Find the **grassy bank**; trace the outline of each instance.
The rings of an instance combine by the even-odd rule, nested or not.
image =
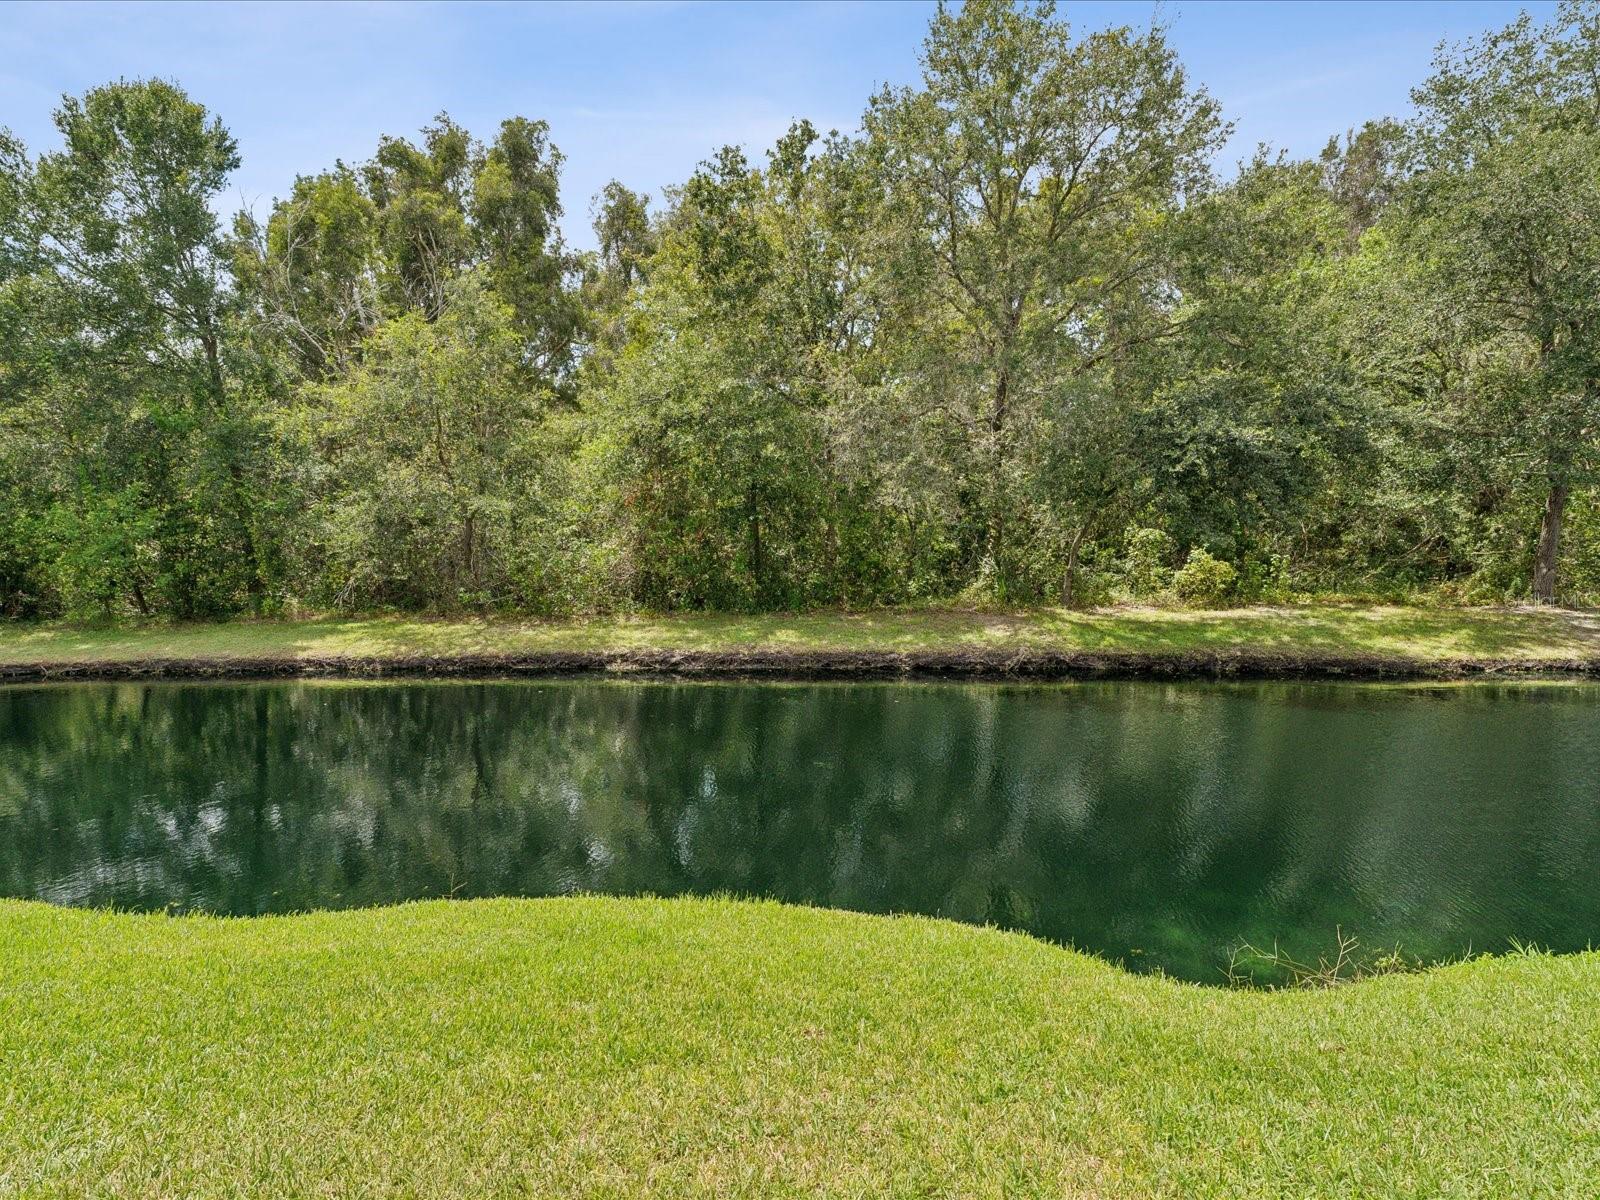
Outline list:
[[[1250,654],[1329,659],[1369,656],[1432,663],[1442,661],[1556,663],[1600,661],[1600,615],[1559,610],[1445,609],[1322,606],[1203,612],[1133,609],[1081,612],[1053,609],[1010,615],[938,610],[786,615],[611,618],[544,622],[389,618],[92,628],[60,625],[0,627],[0,666],[172,660],[223,663],[233,660],[358,660],[567,653],[805,653],[988,654],[1055,652],[1118,655]]]
[[[37,1196],[1117,1196],[1590,1196],[1600,1172],[1600,955],[1503,957],[1317,992],[1227,992],[1134,975],[1024,937],[923,919],[888,919],[736,902],[579,899],[419,904],[400,908],[247,920],[121,915],[0,902],[0,1195]]]

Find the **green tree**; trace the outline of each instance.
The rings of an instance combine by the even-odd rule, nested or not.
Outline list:
[[[315,508],[326,598],[344,607],[392,606],[433,609],[467,606],[513,606],[529,598],[518,590],[518,557],[535,551],[525,540],[537,513],[535,433],[548,396],[530,375],[513,313],[478,273],[451,282],[435,320],[416,310],[382,324],[364,347],[361,362],[333,383],[314,386],[286,418],[290,440],[326,461],[326,472]]]
[[[861,236],[866,206],[858,143],[836,136],[822,138],[803,120],[778,141],[762,170],[728,147],[691,177],[660,224],[658,247],[648,264],[648,282],[629,299],[626,344],[594,377],[597,476],[607,481],[622,537],[618,566],[636,597],[650,604],[750,608],[881,597],[909,581],[897,555],[903,531],[885,498],[878,456],[860,452],[859,385],[872,338],[862,308]]]
[[[1177,336],[1150,344],[1137,363],[1148,398],[1136,416],[1134,437],[1147,473],[1140,504],[1145,516],[1187,545],[1206,545],[1238,560],[1305,553],[1303,534],[1308,524],[1339,513],[1345,494],[1340,481],[1373,455],[1369,433],[1378,415],[1343,353],[1344,299],[1342,264],[1348,250],[1349,211],[1336,189],[1325,188],[1323,166],[1258,153],[1229,185],[1193,205],[1181,225],[1173,279],[1181,301],[1176,310]],[[1337,545],[1337,532],[1325,529],[1319,548]]]
[[[0,128],[0,617],[33,617],[49,612],[54,599],[46,565],[49,553],[39,515],[49,506],[49,484],[39,476],[40,450],[30,419],[38,392],[48,379],[48,363],[36,352],[34,274],[39,268],[37,248],[30,226],[28,193],[32,185],[32,167],[20,142]]]
[[[264,227],[246,212],[235,219],[231,266],[240,291],[249,298],[258,333],[287,351],[287,369],[297,378],[328,380],[354,364],[361,342],[375,330],[383,315],[377,275],[380,261],[377,207],[363,192],[358,174],[340,162],[329,172],[296,178],[290,197],[276,202]]]
[[[1431,401],[1448,406],[1459,453],[1471,476],[1483,459],[1495,463],[1512,497],[1533,492],[1538,512],[1530,590],[1537,603],[1553,603],[1559,595],[1559,556],[1565,510],[1574,488],[1590,486],[1600,464],[1600,7],[1566,2],[1548,25],[1537,26],[1525,15],[1501,32],[1440,54],[1432,77],[1413,94],[1420,113],[1413,127],[1415,174],[1394,227],[1395,245],[1415,262],[1409,299],[1429,325],[1451,329],[1460,340],[1459,368]],[[1417,356],[1427,353],[1425,339],[1412,338]]]
[[[562,243],[556,224],[562,212],[557,191],[562,155],[549,141],[547,124],[515,116],[503,122],[493,143],[485,147],[443,113],[423,131],[422,146],[394,136],[382,139],[375,157],[362,170],[366,193],[377,210],[383,281],[391,314],[415,308],[432,317],[440,312],[452,280],[470,268],[482,266],[500,297],[511,306],[518,329],[528,344],[530,355],[550,377],[558,376],[568,367],[579,329],[578,315],[566,284],[577,263]]]
[[[636,288],[648,282],[650,261],[658,249],[658,234],[649,214],[650,195],[635,192],[613,179],[596,198],[592,222],[599,250],[586,261],[582,302],[590,328],[591,350],[606,356],[614,354],[626,338],[626,316]]]
[[[606,185],[599,198],[594,223],[602,268],[624,288],[647,280],[649,260],[655,252],[657,240],[649,215],[650,196],[632,191],[614,179]]]
[[[922,87],[880,92],[866,114],[866,130],[886,190],[883,283],[900,296],[893,335],[903,353],[895,369],[912,380],[923,406],[913,419],[931,424],[941,454],[956,458],[974,551],[1002,589],[1010,571],[1008,522],[1022,488],[1018,470],[1037,431],[1042,401],[1070,377],[1107,360],[1132,341],[1152,337],[1149,297],[1162,281],[1164,233],[1184,197],[1206,186],[1209,157],[1224,132],[1214,102],[1190,83],[1161,31],[1103,30],[1075,40],[1050,3],[1022,5],[976,0],[956,10],[940,7],[924,45]]]
[[[21,320],[11,326],[7,373],[27,376],[5,407],[10,442],[28,447],[38,502],[48,495],[46,526],[59,534],[55,575],[69,605],[91,604],[111,610],[128,597],[141,612],[161,608],[180,615],[223,613],[265,600],[267,577],[251,477],[262,431],[229,368],[229,334],[232,305],[223,247],[211,205],[238,161],[234,142],[220,122],[170,82],[117,82],[64,101],[55,118],[65,146],[30,166],[13,146],[6,167],[12,266],[6,307]]]
[[[597,418],[604,425],[605,473],[617,489],[617,515],[627,530],[624,570],[640,600],[665,607],[762,607],[803,597],[804,554],[794,553],[816,499],[820,431],[805,397],[793,394],[799,364],[775,311],[779,252],[769,229],[768,180],[735,148],[726,148],[688,181],[657,253]]]
[[[264,226],[247,212],[236,219],[232,266],[258,332],[281,349],[291,377],[325,381],[351,366],[364,340],[385,320],[416,310],[431,320],[440,314],[455,279],[480,268],[500,299],[510,306],[529,361],[553,386],[567,380],[582,333],[582,315],[573,281],[579,263],[559,237],[561,154],[549,141],[546,123],[515,117],[503,121],[494,142],[486,146],[442,113],[423,132],[420,146],[404,138],[384,137],[372,159],[356,170],[339,163],[327,172],[297,179],[290,197],[276,203]]]
[[[1406,149],[1406,129],[1400,122],[1385,118],[1368,122],[1356,131],[1347,132],[1342,146],[1336,137],[1330,139],[1320,156],[1324,188],[1345,213],[1349,238],[1352,248],[1366,231],[1373,227],[1397,197],[1402,180],[1402,158]]]

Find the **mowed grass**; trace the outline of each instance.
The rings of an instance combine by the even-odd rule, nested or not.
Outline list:
[[[558,621],[386,618],[104,627],[49,625],[0,627],[0,664],[67,663],[152,659],[309,658],[523,654],[554,651],[887,651],[900,652],[1062,650],[1147,653],[1228,652],[1404,657],[1430,661],[1449,659],[1564,661],[1600,658],[1600,614],[1560,610],[1349,607],[1327,606],[1198,612],[1135,608],[1082,612],[1055,608],[1008,615],[950,610],[899,610],[734,616],[613,617]]]
[[[919,918],[883,918],[736,901],[581,899],[425,903],[386,909],[251,919],[145,916],[0,902],[0,1195],[33,1197],[970,1196],[1107,1197],[1384,1196],[1593,1197],[1600,1168],[1600,954],[1494,958],[1317,992],[1233,992],[1138,976],[1027,937]]]

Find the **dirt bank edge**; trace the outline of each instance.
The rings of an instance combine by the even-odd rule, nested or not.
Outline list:
[[[1486,677],[1600,676],[1600,657],[1546,658],[1419,658],[1343,653],[1297,653],[1250,650],[1147,652],[1026,649],[917,651],[913,652],[751,649],[734,651],[656,650],[574,651],[450,655],[209,657],[42,661],[0,664],[0,682],[82,680],[439,677],[516,677],[600,674],[704,678],[1054,680],[1091,679],[1283,679],[1444,680]]]

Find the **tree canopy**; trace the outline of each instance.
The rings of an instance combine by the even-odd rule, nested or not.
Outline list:
[[[0,130],[0,616],[207,616],[300,610],[780,609],[943,600],[1083,604],[1163,597],[1209,603],[1333,595],[1588,603],[1600,593],[1600,4],[1569,0],[1544,24],[1525,17],[1468,45],[1441,47],[1407,114],[1340,131],[1310,160],[1263,148],[1236,165],[1217,162],[1228,114],[1187,72],[1161,26],[1075,30],[1053,4],[972,0],[933,16],[917,83],[868,96],[858,129],[825,132],[800,119],[771,148],[723,147],[658,199],[616,181],[590,199],[597,249],[576,253],[562,237],[561,155],[544,120],[515,115],[478,137],[443,113],[417,134],[384,136],[364,162],[316,164],[262,214],[219,212],[240,151],[223,123],[170,80],[120,80],[61,101],[58,147],[37,155]]]

